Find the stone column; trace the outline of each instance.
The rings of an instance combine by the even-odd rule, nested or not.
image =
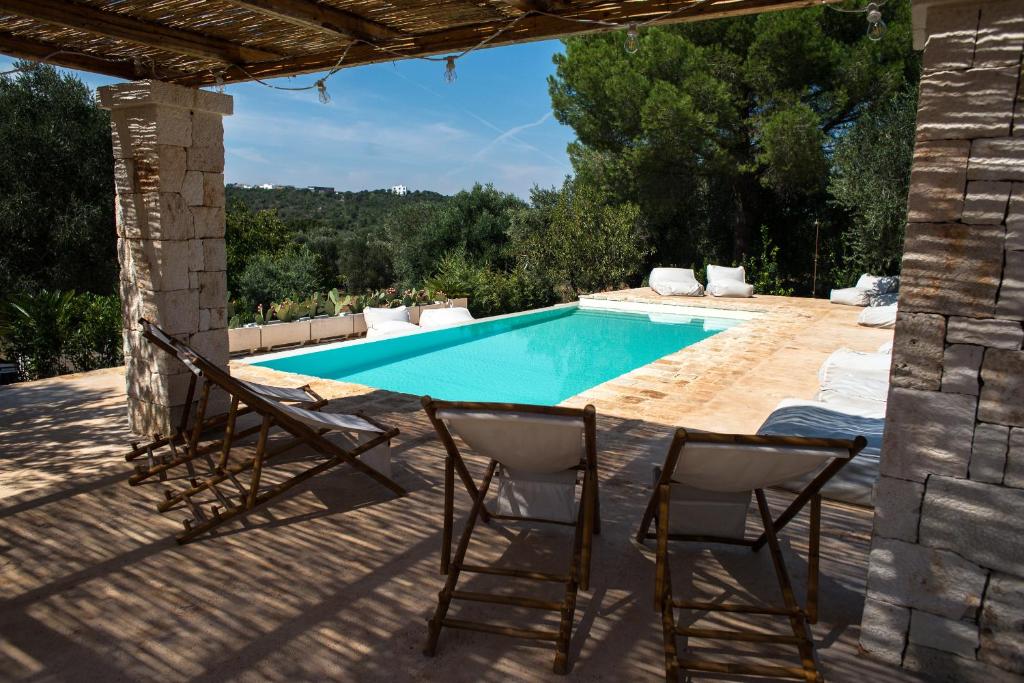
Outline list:
[[[901,287],[881,475],[876,491],[876,513],[860,645],[872,656],[938,680],[961,681],[1017,680],[1024,671],[1024,258],[1024,99],[1021,88],[1021,66],[1024,49],[1024,1],[914,2],[915,36],[926,40]]]
[[[118,253],[121,268],[120,289],[124,319],[124,346],[130,427],[137,434],[170,433],[184,409],[189,376],[185,368],[167,354],[152,348],[141,336],[137,319],[147,317],[216,363],[226,366],[228,357],[224,190],[223,172],[224,156],[222,116],[232,114],[232,97],[156,81],[141,81],[98,88],[102,107],[111,110],[117,210]]]

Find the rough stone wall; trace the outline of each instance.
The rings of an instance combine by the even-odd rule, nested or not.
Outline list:
[[[928,8],[922,82],[890,395],[861,642],[870,655],[943,681],[1016,680],[1024,673],[1024,259],[1024,95],[1020,70],[1024,41],[1024,1],[943,4]]]
[[[129,412],[131,429],[138,434],[170,433],[184,409],[189,378],[187,370],[169,355],[151,347],[140,334],[137,319],[147,317],[213,361],[226,367],[228,358],[225,223],[223,116],[232,113],[232,97],[155,81],[142,81],[99,88],[101,104],[111,112],[116,192],[116,214]]]

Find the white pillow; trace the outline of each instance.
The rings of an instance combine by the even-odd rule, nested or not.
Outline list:
[[[420,331],[420,327],[409,322],[396,320],[379,321],[374,327],[368,327],[367,332],[367,338],[374,338],[394,336]]]
[[[391,321],[410,322],[409,313],[407,307],[403,305],[396,308],[383,308],[367,307],[363,311],[365,321],[368,328],[378,327],[382,322]]]
[[[704,288],[696,279],[692,269],[674,268],[653,268],[649,278],[649,286],[660,295],[703,296]]]
[[[856,284],[855,288],[867,291],[877,295],[883,295],[898,291],[899,284],[899,276],[874,276],[866,273],[861,275]]]
[[[853,287],[854,288],[833,289],[830,293],[830,303],[864,307],[870,303],[870,293],[866,290]]]
[[[423,329],[438,329],[452,326],[462,322],[469,321],[474,319],[470,312],[465,307],[453,307],[451,308],[427,309],[421,311],[420,318],[420,327]]]
[[[707,290],[709,294],[718,297],[748,298],[753,296],[753,285],[734,280],[719,280],[717,281],[710,281]]]
[[[897,312],[897,304],[889,306],[871,307],[865,308],[858,318],[858,324],[863,326],[880,328],[885,329],[891,329],[895,327]]]
[[[895,304],[898,302],[898,292],[889,292],[891,293],[879,294],[870,294],[870,306],[873,307],[887,306]]]
[[[745,271],[742,266],[736,267],[726,267],[714,265],[707,266],[707,277],[709,285],[716,282],[727,281],[732,281],[745,283]]]

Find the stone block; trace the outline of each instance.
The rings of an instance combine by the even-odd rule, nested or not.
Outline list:
[[[130,240],[125,243],[131,243],[131,253],[137,257],[140,256],[146,259],[147,264],[144,272],[137,266],[134,271],[136,278],[133,283],[141,289],[152,291],[188,289],[189,242],[176,240]]]
[[[1013,122],[1013,109],[1016,96],[1018,67],[1004,67],[927,73],[921,78],[917,125],[917,140],[967,140],[977,138],[1009,137]],[[972,105],[965,109],[961,103],[966,100]]]
[[[192,170],[216,173],[223,173],[224,167],[224,150],[223,143],[203,146],[193,146],[188,148],[187,153],[187,166],[188,170]]]
[[[965,395],[907,389],[894,387],[890,393],[887,409],[886,427],[883,442],[884,457],[881,463],[881,473],[886,476],[922,482],[929,476],[939,474],[961,477],[967,476],[970,451],[974,430],[977,399]]]
[[[189,209],[194,221],[195,236],[202,239],[211,238],[223,238],[225,233],[225,212],[223,208],[215,207],[194,206]]]
[[[1020,488],[1024,488],[1024,428],[1012,428],[1010,432],[1007,455],[1007,459],[1004,480],[1004,485]]]
[[[226,244],[224,239],[211,238],[201,240],[203,248],[204,271],[226,271]]]
[[[967,318],[953,315],[949,320],[947,325],[946,340],[951,343],[973,344],[987,347],[1018,350],[1024,343],[1024,328],[1020,322],[1007,320]]]
[[[1008,318],[1016,320],[1024,320],[1024,251],[1006,251],[1005,256],[1005,261],[1002,278],[1002,282],[999,292],[996,308],[996,315],[1001,318]]]
[[[188,109],[193,108],[197,104],[196,89],[156,80],[147,79],[101,87],[97,89],[101,107],[109,109],[127,108],[153,104]],[[222,98],[231,99],[229,95],[218,95]]]
[[[1024,358],[1024,351],[1015,351],[999,349],[988,349],[985,353],[981,371],[982,387],[978,411],[978,419],[985,422],[1015,426],[1024,426]]]
[[[225,271],[205,271],[199,273],[199,306],[203,308],[222,308],[227,306],[227,280]]]
[[[999,573],[993,572],[985,597],[981,614],[981,646],[978,658],[1003,670],[1017,674],[1024,674],[1024,579]]]
[[[894,666],[899,666],[902,660],[902,655],[905,647],[910,620],[910,609],[868,598],[865,602],[861,623],[860,646],[873,657]]]
[[[984,350],[981,346],[958,344],[952,344],[945,349],[942,364],[942,375],[941,392],[956,393],[977,396],[979,392],[979,376]]]
[[[192,333],[198,329],[199,292],[192,289],[152,292],[139,291],[136,299],[138,307],[133,316],[125,320],[136,320],[141,316],[153,322],[172,335]]]
[[[145,339],[139,329],[127,329],[122,332],[124,353],[126,361],[126,369],[134,364],[147,372],[166,374],[174,374],[181,371],[182,365],[177,359],[161,350]]]
[[[967,168],[970,152],[970,142],[963,140],[938,140],[934,141],[919,141],[915,146],[908,201],[908,221],[913,222],[954,222],[960,220],[963,211],[964,195],[967,179]]]
[[[127,399],[129,424],[130,430],[136,434],[147,436],[172,433],[180,423],[181,417],[185,410],[185,406],[165,406],[129,396]]]
[[[901,387],[926,390],[938,390],[941,384],[945,333],[945,318],[940,315],[920,313],[905,313],[898,313],[893,348],[892,385]]]
[[[124,129],[120,124],[122,120],[127,124],[127,131],[131,152],[125,156],[137,156],[143,149],[152,149],[154,145],[169,145],[188,148],[192,143],[191,130],[191,115],[189,110],[152,104],[146,104],[126,109],[118,113],[119,126],[118,131],[124,141],[123,133]],[[123,153],[128,151],[122,148]]]
[[[261,348],[261,336],[259,327],[252,327],[250,328],[236,328],[228,330],[229,338],[230,353],[253,352]]]
[[[331,338],[348,336],[354,334],[354,324],[351,316],[329,316],[331,317],[315,318],[311,320],[311,328],[310,333],[312,341],[318,341]]]
[[[310,320],[271,324],[263,326],[261,330],[261,341],[264,348],[269,349],[276,347],[303,344],[310,342],[311,327]]]
[[[1003,683],[1004,674],[984,663],[918,644],[909,644],[904,656],[904,668],[922,673],[922,680],[933,683]]]
[[[201,308],[199,312],[199,332],[208,331],[210,328],[210,309]]]
[[[904,312],[927,312],[974,317],[992,317],[1002,273],[1004,230],[1001,226],[950,224],[911,224],[907,227],[900,293],[900,310]]]
[[[189,271],[192,273],[197,273],[204,270],[204,255],[203,244],[204,240],[198,239],[192,239],[187,241],[189,249]],[[194,286],[190,278],[190,287],[199,285],[197,279]]]
[[[222,115],[229,115],[233,114],[233,98],[225,94],[198,89],[194,91],[194,103],[193,107],[196,112],[207,112]]]
[[[875,483],[875,510],[873,535],[877,536],[898,539],[916,544],[924,487],[922,483],[882,476]]]
[[[1024,564],[1024,536],[1019,533],[1020,520],[1024,517],[1024,490],[943,476],[932,476],[927,483],[921,515],[920,538],[921,545],[952,551],[968,561],[990,568],[1010,573],[1019,572]]]
[[[213,207],[225,207],[225,199],[224,178],[223,173],[204,173],[203,205]]]
[[[923,55],[923,66],[926,71],[945,71],[955,69],[969,69],[972,65],[976,42],[979,8],[975,6],[957,4],[953,6],[934,6],[928,8],[926,29],[928,36],[925,51]]]
[[[951,552],[890,539],[874,538],[870,554],[867,587],[867,598],[895,605],[906,605],[952,619],[973,618],[979,609],[987,577],[987,571]]]
[[[114,167],[115,192],[119,194],[133,194],[139,191],[135,184],[135,160],[131,158],[115,158]]]
[[[981,181],[969,181],[967,185],[967,193],[962,221],[969,224],[983,224],[998,225],[1003,223],[1006,215],[1012,186],[1011,182]]]
[[[181,191],[187,206],[191,207],[203,205],[204,193],[204,174],[200,171],[186,171],[183,180]]]
[[[974,67],[997,66],[1019,66],[1024,45],[1024,10],[1019,0],[1003,0],[999,2],[987,2],[983,5],[978,29],[974,59]]]
[[[1002,138],[978,139],[973,141],[968,165],[967,176],[969,180],[1004,180],[1019,181],[1024,180],[1024,137],[1003,137]]]
[[[193,145],[202,147],[215,146],[222,143],[224,138],[223,129],[223,121],[222,116],[218,114],[199,112],[194,112],[192,121],[193,125]]]
[[[184,147],[165,145],[157,145],[153,152],[137,155],[134,160],[134,167],[135,177],[133,183],[138,192],[146,193],[151,192],[180,193],[185,173],[186,153]]]
[[[226,369],[229,356],[229,343],[228,334],[225,329],[215,329],[196,333],[190,336],[189,343],[192,348],[210,362]]]
[[[976,651],[979,645],[979,628],[977,623],[970,621],[949,619],[914,609],[911,619],[909,635],[909,642],[975,660]]]
[[[980,482],[998,484],[1002,482],[1006,466],[1010,428],[1005,426],[982,423],[976,425],[969,467],[969,475],[971,480]]]
[[[227,308],[225,306],[221,306],[203,310],[208,310],[209,316],[209,329],[223,329],[227,328]]]
[[[1024,182],[1013,183],[1013,189],[1008,208],[1006,219],[1006,228],[1005,249],[1010,250],[1024,250]],[[1024,133],[1024,119],[1020,130]]]
[[[172,374],[165,374],[148,372],[135,366],[126,366],[126,391],[128,396],[151,403],[166,406],[183,405],[187,397],[188,388],[193,374],[179,363],[179,372]]]

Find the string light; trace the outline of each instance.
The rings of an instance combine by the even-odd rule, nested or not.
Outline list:
[[[447,83],[452,84],[457,80],[456,65],[456,56],[448,56],[446,59],[446,65],[444,75],[444,79]]]
[[[868,24],[867,35],[869,39],[876,42],[882,39],[886,31],[886,25],[882,18],[881,13],[877,4],[872,3],[867,6],[867,18]]]
[[[216,92],[221,93],[225,92],[224,74],[223,70],[219,70],[214,74],[215,78],[215,88]]]
[[[326,86],[326,77],[316,81],[315,85],[318,92],[318,98],[320,103],[325,105],[330,103],[331,99]]]
[[[627,35],[624,45],[625,51],[630,54],[634,54],[638,52],[639,48],[639,31],[637,23],[631,23],[628,28]]]

